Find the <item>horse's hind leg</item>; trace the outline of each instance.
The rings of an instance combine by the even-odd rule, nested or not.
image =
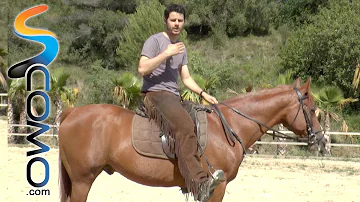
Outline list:
[[[73,178],[71,181],[72,183],[72,188],[71,193],[70,202],[86,202],[88,195],[88,194],[93,183],[98,175],[101,171],[97,172],[97,174],[91,173],[83,174],[86,172],[81,169],[77,169],[79,170],[76,170],[76,175],[74,172],[73,175],[72,174]]]
[[[216,187],[212,196],[207,202],[222,202],[223,198],[225,194],[225,190],[226,188],[227,182],[224,182],[220,184]]]
[[[76,182],[72,182],[72,189],[71,193],[70,202],[86,202],[87,197],[91,186],[92,185],[92,181],[91,183],[84,181],[74,181]]]

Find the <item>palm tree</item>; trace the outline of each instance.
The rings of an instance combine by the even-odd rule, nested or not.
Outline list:
[[[125,108],[129,108],[131,109],[135,107],[137,103],[138,99],[140,99],[141,85],[141,83],[139,79],[133,74],[129,72],[123,72],[119,78],[114,78],[112,79],[113,91],[113,102],[114,104],[118,104]]]
[[[26,107],[25,109],[26,104],[25,101],[26,97],[25,80],[26,79],[22,78],[21,79],[11,80],[9,79],[7,83],[8,83],[8,116],[9,124],[14,124],[15,122],[14,113],[14,109],[13,105],[14,103],[18,106],[20,106],[20,119],[19,123],[23,125],[26,125]],[[19,144],[25,143],[25,136],[11,136],[10,141],[14,143]],[[21,133],[27,133],[27,127],[25,126],[20,126],[18,132]],[[9,133],[14,133],[14,128],[10,127],[9,128]]]
[[[7,91],[8,87],[6,76],[5,76],[6,74],[4,68],[5,70],[4,65],[3,67],[0,63],[1,68],[0,69],[0,84],[3,89]]]
[[[5,60],[2,58],[7,55],[4,49],[0,48],[0,93],[9,91],[8,90],[8,87],[6,73],[6,69],[7,69]],[[2,104],[1,102],[0,104]]]
[[[2,88],[8,93],[9,93],[9,86],[11,86],[12,80],[8,79],[7,78],[6,74],[7,68],[4,58],[7,54],[5,50],[6,49],[0,48],[0,83]],[[8,133],[14,133],[15,131],[13,127],[9,127],[10,125],[15,123],[14,118],[14,111],[10,95],[8,95],[7,98],[8,110],[7,108],[8,126]]]
[[[79,90],[78,88],[65,88],[64,94],[63,92],[61,95],[61,99],[64,105],[64,106],[69,107],[74,107],[77,101]]]
[[[320,91],[314,93],[313,91],[313,94],[319,105],[325,115],[325,129],[324,127],[325,132],[325,136],[324,136],[327,141],[327,143],[325,147],[326,153],[325,155],[331,155],[331,148],[329,144],[330,142],[331,144],[331,139],[330,134],[327,133],[331,130],[331,119],[338,121],[340,120],[340,115],[334,112],[334,110],[336,107],[341,110],[344,105],[351,102],[355,102],[359,100],[358,99],[348,98],[344,99],[342,91],[339,88],[331,86],[327,86],[325,87],[320,89]]]
[[[198,104],[200,104],[202,100],[199,95],[193,92],[189,89],[184,86],[182,86],[180,90],[181,92],[182,90],[181,96],[183,100],[188,100]],[[206,81],[202,76],[195,74],[192,77],[194,80],[199,86],[199,87],[205,91],[207,91],[206,86]]]
[[[12,81],[10,78],[7,82],[7,83],[9,87],[7,90],[8,90],[8,95],[7,99],[8,97],[7,105],[8,105],[7,109],[8,125],[8,133],[14,133],[15,131],[13,127],[10,127],[10,125],[15,123],[14,112],[14,108],[12,102],[11,96],[9,94],[9,89],[13,88],[12,87]]]
[[[70,74],[62,72],[57,72],[51,75],[51,88],[49,92],[49,96],[51,97],[52,101],[55,106],[56,110],[56,116],[55,114],[54,125],[55,123],[58,127],[60,124],[60,116],[63,110],[63,104],[62,97],[64,97],[64,94],[69,90],[65,87]]]
[[[6,72],[7,66],[6,68],[6,63],[4,59],[4,58],[7,54],[5,50],[1,48],[0,49],[0,83],[2,87],[3,87],[6,91],[8,87],[7,83]]]
[[[215,85],[219,82],[218,78],[214,77],[208,78],[206,79],[200,75],[196,74],[193,74],[192,77],[197,84],[198,84],[200,88],[209,93]],[[195,103],[201,104],[200,103],[208,105],[210,103],[208,103],[202,98],[197,94],[193,92],[189,89],[182,85],[180,88],[182,100],[189,100]]]

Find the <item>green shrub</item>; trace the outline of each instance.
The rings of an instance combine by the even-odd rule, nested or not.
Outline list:
[[[164,19],[163,14],[165,7],[156,0],[151,0],[140,3],[139,8],[138,6],[135,13],[130,15],[127,22],[121,38],[119,42],[119,45],[116,51],[116,59],[119,65],[124,68],[131,71],[136,71],[138,64],[142,47],[147,38],[154,34],[165,30]],[[186,44],[186,33],[184,29],[181,36],[180,40]]]
[[[104,69],[102,65],[102,61],[98,60],[91,65],[90,70],[86,71],[87,77],[85,78],[84,87],[80,90],[79,94],[78,103],[79,106],[90,104],[96,104],[100,103],[102,104],[109,103],[109,104],[113,102],[112,96],[112,92],[111,77],[115,74],[110,70]]]
[[[300,26],[306,23],[308,23],[312,21],[312,16],[318,13],[320,7],[324,7],[328,5],[328,0],[284,0],[280,2],[279,11],[279,13],[275,20],[277,25],[286,24],[293,26]]]
[[[312,76],[315,82],[327,85],[335,85],[344,91],[344,97],[350,97],[351,88],[356,62],[360,57],[360,17],[359,19],[360,3],[358,1],[351,3],[347,0],[331,0],[329,9],[324,8],[320,10],[319,14],[313,18],[313,23],[305,25],[302,29],[297,30],[293,35],[289,37],[285,45],[280,54],[282,60],[281,64],[284,70],[290,70],[294,72],[295,76],[300,76],[304,78]]]
[[[235,36],[240,36],[248,34],[264,34],[268,33],[271,22],[278,9],[276,2],[269,0],[226,0],[194,0],[188,2],[186,6],[189,12],[189,26],[191,27],[210,28],[213,34],[219,36],[223,33],[230,37]],[[215,42],[216,44],[219,38],[215,36]]]
[[[88,14],[84,14],[85,12],[80,16],[80,20],[73,20],[80,24],[75,29],[77,36],[72,39],[70,39],[71,43],[69,46],[69,55],[67,59],[71,61],[77,61],[81,60],[86,62],[91,63],[97,60],[103,60],[103,66],[109,69],[115,69],[115,56],[116,52],[117,44],[120,38],[121,31],[125,25],[125,14],[118,12],[110,11],[103,9],[98,9]]]

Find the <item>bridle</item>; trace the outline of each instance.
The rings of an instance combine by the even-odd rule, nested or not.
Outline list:
[[[288,126],[291,128],[296,119],[297,118],[301,107],[303,112],[306,123],[307,130],[308,136],[308,143],[309,145],[313,145],[314,143],[318,143],[323,137],[324,139],[324,135],[322,135],[322,137],[317,140],[316,135],[318,133],[323,132],[323,130],[320,130],[314,131],[308,114],[305,109],[305,104],[304,106],[303,100],[307,99],[309,98],[307,94],[306,95],[302,95],[300,91],[296,87],[292,88],[294,89],[298,96],[298,99],[300,103],[297,113],[294,119],[290,125]],[[315,113],[316,109],[317,108],[313,107],[310,109],[310,113],[316,114]]]
[[[324,138],[323,134],[322,137],[318,139],[316,138],[316,134],[322,132],[323,130],[314,131],[308,114],[305,109],[304,100],[309,98],[307,94],[306,95],[302,95],[300,91],[295,87],[293,88],[298,96],[298,99],[300,103],[298,110],[294,119],[290,125],[288,126],[291,128],[297,118],[299,114],[300,109],[301,107],[304,114],[307,129],[308,137],[308,145],[312,145],[316,143],[318,143]],[[288,139],[301,140],[297,137],[293,137],[285,134],[277,130],[272,128],[261,122],[247,115],[232,107],[225,103],[222,102],[218,104],[220,104],[224,105],[229,108],[236,113],[266,128],[274,132],[272,134],[268,133],[267,134],[277,137]],[[235,143],[234,136],[236,139],[241,145],[244,149],[244,146],[240,138],[230,127],[227,123],[224,116],[222,114],[217,105],[212,105],[212,109],[213,107],[215,109],[215,113],[219,116],[223,125],[225,131],[227,135],[233,143],[234,145]],[[315,113],[316,108],[315,107],[311,109],[311,113]],[[277,133],[281,135],[274,134]]]

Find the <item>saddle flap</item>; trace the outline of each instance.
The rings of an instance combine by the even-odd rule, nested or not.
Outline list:
[[[162,147],[167,145],[165,141],[163,144],[161,137],[160,138],[161,131],[154,121],[144,117],[137,115],[135,115],[133,119],[132,126],[132,137],[131,141],[134,148],[137,152],[143,155],[153,157],[165,159],[172,159],[171,157],[172,155],[168,153],[170,151]],[[202,111],[197,112],[200,131],[198,138],[198,142],[201,148],[197,150],[200,157],[205,150],[207,143],[207,119],[206,112]]]

